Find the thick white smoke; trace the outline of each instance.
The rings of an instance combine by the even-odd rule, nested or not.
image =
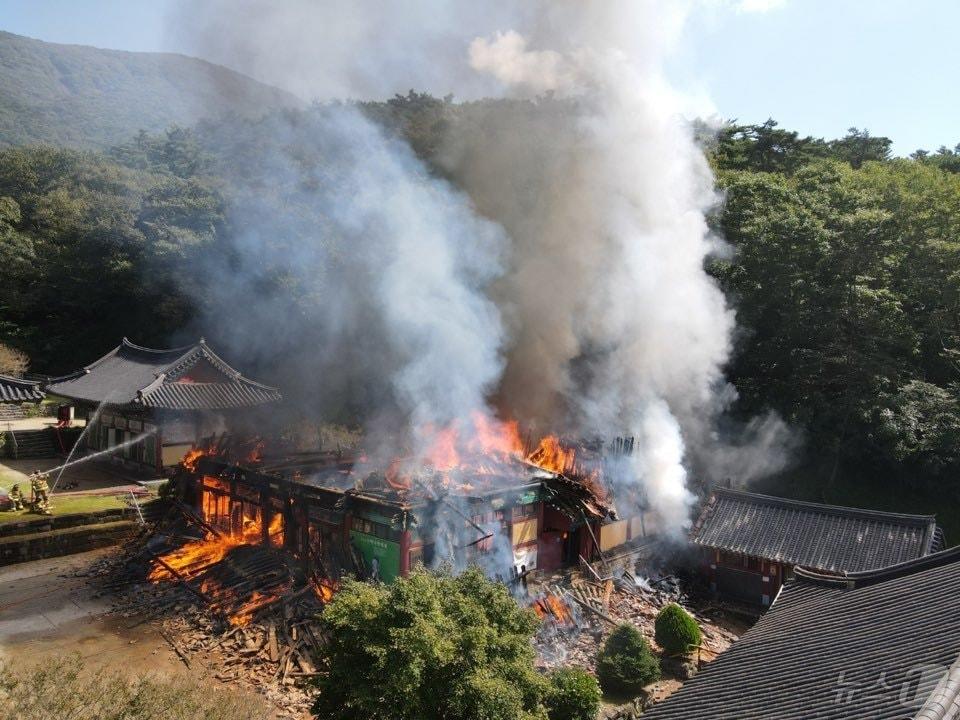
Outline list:
[[[710,170],[683,116],[691,107],[666,79],[664,69],[692,4],[641,0],[494,2],[480,12],[466,3],[423,2],[393,6],[371,1],[269,4],[247,0],[190,7],[191,33],[201,53],[310,97],[371,97],[416,87],[439,93],[497,94],[521,101],[501,106],[450,106],[451,120],[431,160],[465,192],[461,195],[351,112],[338,133],[352,169],[338,170],[318,201],[347,243],[337,261],[344,274],[318,286],[315,313],[340,313],[337,321],[321,316],[311,337],[318,341],[316,365],[364,384],[387,383],[392,422],[399,411],[412,432],[486,409],[488,402],[539,431],[558,430],[586,437],[634,435],[638,448],[615,478],[617,500],[644,498],[665,529],[679,531],[687,525],[692,495],[686,485],[690,458],[722,453],[724,472],[737,472],[735,457],[715,433],[715,422],[730,400],[722,378],[735,318],[703,266],[715,245],[704,216],[716,202]],[[310,251],[296,263],[307,272],[329,275],[329,254]],[[341,329],[345,321],[366,320],[364,334]],[[293,174],[303,172],[293,157]]]
[[[505,403],[520,401],[520,411],[555,417],[561,409],[566,424],[579,432],[610,436],[627,431],[639,438],[635,461],[619,475],[621,484],[640,483],[664,528],[685,528],[693,496],[686,490],[682,425],[699,429],[698,416],[714,412],[734,319],[721,293],[703,269],[713,245],[704,215],[715,202],[709,168],[681,115],[684,100],[671,89],[663,74],[666,46],[678,21],[676,6],[642,3],[561,3],[551,20],[569,30],[557,44],[568,49],[562,53],[545,44],[551,36],[539,27],[540,48],[514,31],[474,40],[470,50],[473,66],[496,77],[513,94],[552,92],[576,100],[573,130],[548,140],[561,163],[544,166],[536,210],[520,225],[506,224],[519,246],[507,280],[498,287],[500,305],[512,308],[514,352],[508,354]],[[542,286],[543,257],[551,257],[549,303],[531,289]],[[495,184],[479,179],[467,188],[483,197],[495,191]],[[527,394],[512,391],[538,375],[546,381]],[[646,44],[623,43],[629,32],[637,28]]]

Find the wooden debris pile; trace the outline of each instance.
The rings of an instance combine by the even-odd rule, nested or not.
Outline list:
[[[649,568],[635,558],[628,558],[627,562],[594,564],[583,563],[581,568],[552,576],[541,588],[534,606],[535,612],[542,597],[561,597],[573,611],[574,626],[563,626],[560,631],[555,623],[544,623],[535,640],[538,653],[538,664],[545,668],[576,665],[592,670],[595,666],[597,654],[605,638],[616,625],[625,622],[633,623],[653,644],[655,618],[660,609],[671,602],[678,603],[694,616],[703,631],[702,660],[710,661],[727,648],[748,627],[706,603],[697,602],[687,596],[679,579],[669,574],[652,573],[650,578],[644,577]]]
[[[98,561],[86,573],[101,595],[111,599],[113,614],[130,620],[130,629],[152,622],[191,673],[259,693],[278,707],[278,718],[307,718],[312,700],[311,680],[318,672],[318,662],[325,639],[319,617],[325,602],[332,597],[335,584],[295,576],[282,551],[265,545],[234,544],[211,556],[172,556],[170,551],[199,545],[212,538],[203,527],[198,538],[178,517],[157,532],[146,530],[140,541]]]

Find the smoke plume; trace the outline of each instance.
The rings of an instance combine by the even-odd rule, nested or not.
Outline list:
[[[505,102],[447,103],[439,146],[420,151],[429,164],[350,106],[334,105],[268,119],[256,129],[261,143],[253,150],[239,139],[233,148],[234,184],[242,189],[232,211],[235,237],[229,274],[203,300],[219,322],[236,316],[237,344],[255,361],[284,357],[291,387],[312,388],[311,399],[327,414],[349,407],[361,413],[370,433],[399,430],[416,447],[424,432],[480,412],[514,418],[540,432],[560,432],[583,438],[635,435],[638,447],[612,477],[621,515],[632,515],[630,503],[647,503],[667,530],[685,528],[693,496],[687,486],[688,469],[708,476],[713,456],[723,456],[722,473],[737,472],[736,451],[717,434],[717,422],[732,398],[722,376],[735,318],[703,264],[719,243],[709,232],[704,216],[716,203],[710,170],[683,116],[690,103],[668,83],[663,70],[692,6],[651,0],[494,2],[478,10],[465,3],[289,2],[279,5],[246,0],[190,6],[188,37],[196,52],[313,99],[381,97],[413,87],[470,98],[497,96]],[[776,456],[775,422],[765,429],[763,455]],[[174,28],[185,29],[186,10],[174,16]]]

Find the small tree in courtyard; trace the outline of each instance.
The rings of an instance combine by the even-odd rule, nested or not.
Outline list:
[[[546,720],[544,702],[549,682],[533,668],[534,654],[531,639],[539,623],[532,611],[519,607],[503,585],[490,582],[475,568],[457,576],[418,570],[388,586],[347,580],[321,616],[330,640],[324,645],[323,669],[313,710],[321,718],[333,717],[345,720],[439,720],[443,718],[482,718],[486,720]]]
[[[547,694],[546,703],[549,720],[595,720],[600,707],[601,693],[597,680],[589,673],[579,668],[561,668],[550,674],[550,689]]]
[[[655,640],[669,654],[687,653],[701,643],[701,631],[695,620],[681,607],[675,603],[670,603],[661,609],[655,620]]]
[[[27,356],[22,352],[4,344],[0,343],[0,374],[18,377],[24,373],[27,369],[29,361]]]
[[[597,673],[601,686],[606,693],[637,695],[644,686],[660,678],[660,668],[658,660],[653,654],[647,641],[639,631],[632,625],[625,623],[618,626],[606,640],[598,655]]]

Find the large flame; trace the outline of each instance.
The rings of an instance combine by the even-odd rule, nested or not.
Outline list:
[[[197,464],[200,458],[206,454],[204,449],[200,448],[194,448],[187,452],[181,462],[183,466],[191,472],[195,472]]]
[[[201,539],[190,542],[161,556],[149,573],[147,578],[155,583],[176,579],[188,581],[199,577],[225,558],[231,550],[239,546],[261,544],[264,539],[264,528],[259,510],[254,517],[243,515],[238,526],[233,526],[228,534],[219,535],[209,532]],[[289,588],[289,583],[265,593],[257,589],[245,598],[233,589],[224,587],[214,578],[206,576],[200,584],[200,591],[212,604],[215,610],[228,611],[228,621],[235,626],[243,626],[249,623],[258,610],[278,600]],[[282,547],[284,542],[283,514],[274,512],[266,529],[267,542],[273,547]],[[201,506],[205,520],[213,522],[218,499],[214,493],[204,491]],[[204,485],[221,487],[225,484],[215,478],[204,478]]]
[[[523,440],[517,421],[503,421],[476,411],[466,423],[455,422],[446,427],[427,426],[421,429],[419,435],[426,449],[417,456],[397,457],[389,465],[385,474],[387,482],[396,490],[405,491],[411,488],[413,475],[438,477],[445,486],[456,485],[467,490],[471,487],[466,477],[510,473],[514,464],[520,461],[557,474],[574,475],[595,480],[598,473],[582,468],[575,448],[562,442],[557,435],[544,436],[534,445]]]

